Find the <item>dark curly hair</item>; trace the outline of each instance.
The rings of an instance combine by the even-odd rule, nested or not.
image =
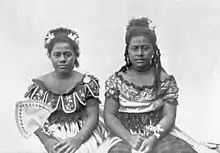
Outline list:
[[[141,18],[136,19],[134,18],[130,19],[126,28],[126,33],[125,40],[126,44],[124,56],[125,58],[125,62],[126,64],[120,68],[119,72],[126,72],[132,65],[128,54],[128,50],[131,38],[138,35],[148,36],[152,43],[154,51],[154,54],[152,59],[151,66],[151,67],[155,68],[153,69],[155,76],[155,80],[154,84],[155,90],[158,90],[161,80],[160,81],[160,76],[161,70],[164,71],[166,71],[162,68],[161,64],[160,55],[161,57],[160,50],[157,45],[157,40],[155,32],[155,27],[150,27],[151,20],[145,17],[143,17]]]
[[[75,54],[76,58],[74,65],[75,67],[79,67],[79,64],[78,59],[80,55],[78,40],[77,40],[79,37],[77,33],[77,32],[74,31],[67,28],[60,27],[60,28],[53,29],[51,30],[46,34],[44,48],[47,49],[47,53],[49,57],[51,54],[52,49],[55,43],[60,42],[66,42],[70,45],[73,50]],[[74,39],[70,37],[70,36],[74,36]]]

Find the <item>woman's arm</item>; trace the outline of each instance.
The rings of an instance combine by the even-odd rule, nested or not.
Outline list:
[[[176,83],[174,79],[172,79],[170,83],[169,81],[169,86],[167,86],[168,84],[166,83],[163,88],[166,88],[165,96],[163,97],[164,103],[163,112],[163,116],[159,123],[157,124],[155,132],[152,136],[145,140],[140,148],[140,151],[144,151],[146,152],[151,151],[159,139],[161,139],[164,137],[171,131],[175,124],[176,114],[177,106],[178,102],[177,101],[178,93],[178,89],[176,85]]]
[[[169,76],[166,72],[162,71],[161,74],[161,80],[164,80],[170,78],[167,83],[163,88],[166,88],[165,96],[163,98],[165,104],[163,108],[163,117],[159,123],[160,126],[163,131],[161,132],[160,133],[160,138],[161,138],[167,135],[174,126],[175,124],[176,114],[178,102],[177,97],[178,99],[178,90],[179,90],[177,86],[176,82],[174,78]]]
[[[104,110],[104,119],[105,123],[111,131],[113,133],[117,136],[119,137],[131,147],[136,150],[138,150],[142,143],[144,139],[143,137],[142,137],[138,134],[132,134],[121,124],[120,120],[116,117],[116,113],[118,112],[119,104],[117,101],[112,98],[106,98]]]
[[[41,128],[40,128],[33,133],[39,138],[42,143],[45,143],[48,139],[52,139],[56,141],[57,142],[59,142],[59,139],[58,139],[53,136],[49,135],[42,131],[44,130]]]
[[[129,130],[125,128],[118,118],[117,119],[116,115],[119,109],[120,105],[119,101],[119,97],[120,91],[117,86],[117,78],[115,73],[113,76],[112,74],[109,78],[105,83],[105,94],[106,100],[105,98],[104,113],[104,120],[106,125],[112,133],[116,136],[120,138],[132,148],[137,150],[140,146],[143,140],[143,136],[142,138],[139,134],[131,134]]]
[[[163,117],[159,123],[158,123],[163,130],[164,131],[160,132],[160,138],[162,138],[167,135],[174,126],[175,124],[176,115],[177,105],[173,104],[165,103],[163,110]]]
[[[81,143],[81,144],[87,141],[96,127],[97,127],[99,119],[99,103],[98,99],[92,98],[90,100],[89,98],[87,102],[86,103],[86,109],[87,117],[85,125],[84,125],[80,131],[76,136],[76,137]]]
[[[42,143],[44,143],[47,138],[48,140],[49,136],[44,133],[41,128],[40,128],[33,133],[39,138]]]
[[[130,137],[130,132],[124,127],[116,116],[117,111],[118,113],[119,103],[117,101],[112,98],[106,98],[104,109],[104,119],[105,123],[111,131],[112,132],[117,136],[119,137],[126,142]]]
[[[159,139],[161,139],[168,134],[175,124],[176,112],[176,105],[174,104],[165,103],[163,110],[163,117],[156,127],[157,127],[157,129],[156,133],[144,141],[140,148],[140,151],[144,151],[146,152],[151,151]]]
[[[42,132],[44,131],[40,128],[34,132],[35,134],[39,139],[44,146],[48,153],[49,151],[50,153],[57,152],[53,149],[54,145],[55,145],[60,142],[59,141],[59,140],[52,136],[45,134],[47,133]]]

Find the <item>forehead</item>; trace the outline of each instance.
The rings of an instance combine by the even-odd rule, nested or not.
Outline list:
[[[65,50],[66,51],[67,50],[72,51],[72,48],[70,44],[66,42],[58,42],[54,44],[52,50],[52,51],[55,50],[59,50],[60,51]]]
[[[133,45],[131,46],[136,45],[152,45],[152,43],[149,37],[145,36],[135,36],[131,38],[130,45]]]

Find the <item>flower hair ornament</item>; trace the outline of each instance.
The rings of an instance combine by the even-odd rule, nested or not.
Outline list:
[[[47,32],[49,33],[46,34],[45,41],[45,46],[50,43],[53,38],[55,38],[55,37],[54,33]]]
[[[45,48],[47,48],[48,44],[50,44],[51,41],[56,37],[58,33],[65,33],[68,37],[69,38],[73,41],[75,41],[78,45],[79,43],[79,37],[78,33],[72,30],[65,28],[61,28],[63,27],[59,28],[49,31],[46,35],[45,40]]]
[[[68,34],[68,37],[74,41],[78,44],[79,44],[79,36],[76,32],[74,33],[73,34],[72,32]]]

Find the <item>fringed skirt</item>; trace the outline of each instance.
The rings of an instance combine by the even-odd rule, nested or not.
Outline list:
[[[44,132],[55,137],[55,138],[59,140],[63,140],[69,137],[74,137],[81,129],[84,125],[86,121],[86,117],[85,113],[79,112],[81,113],[67,114],[66,114],[62,112],[57,112],[53,114],[52,113],[48,120],[50,121],[44,125]],[[102,120],[100,120],[98,125],[91,135],[89,139],[83,144],[80,147],[75,153],[94,153],[94,152],[98,147],[99,145],[103,143],[107,136],[107,133],[104,124]]]

